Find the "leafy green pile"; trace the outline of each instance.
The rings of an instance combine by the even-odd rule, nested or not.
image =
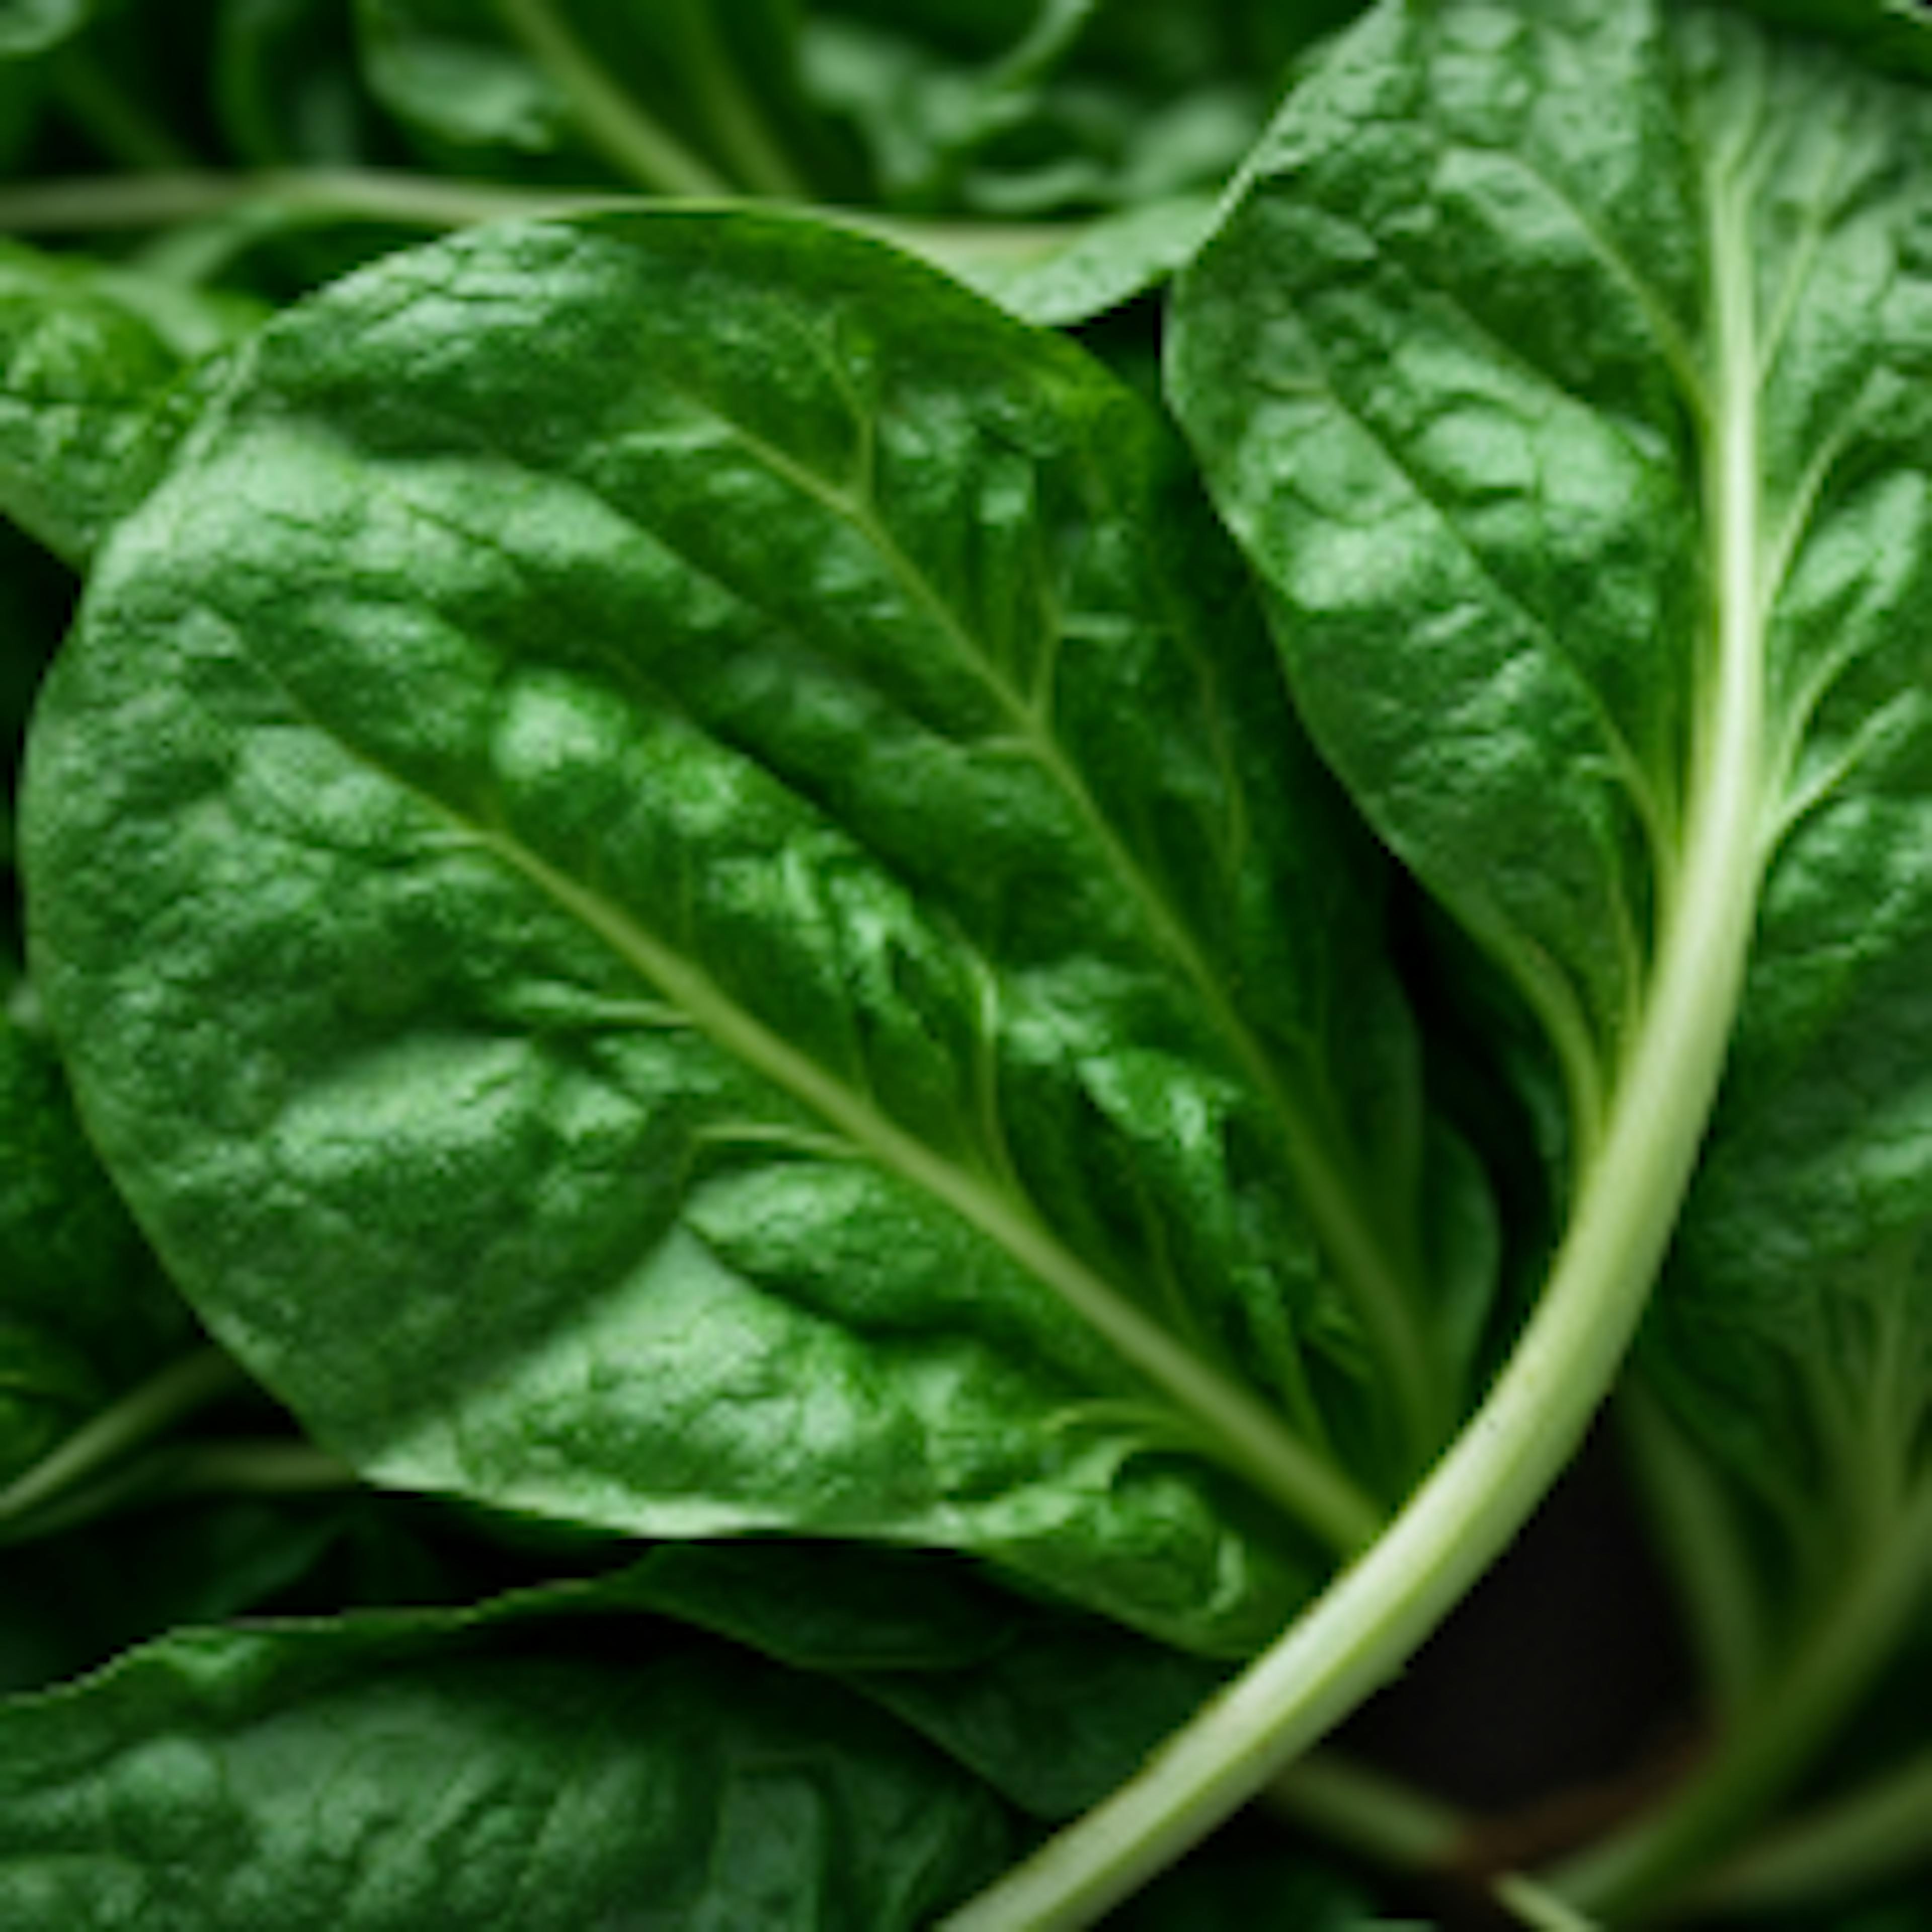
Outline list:
[[[1416,1906],[1558,1928],[1676,1920],[1919,1927],[1932,1789],[1922,1700],[1932,1582],[1932,30],[1895,4],[1698,7],[1656,0],[1198,1],[223,0],[0,0],[0,727],[10,776],[0,965],[0,1924],[27,1932],[422,1932],[424,1928],[1363,1927]],[[1580,1833],[1473,1815],[1317,1744],[1402,1666],[1526,1524],[1611,1394],[1700,1676],[1693,1748]],[[1208,1834],[1264,1793],[1277,1820]]]

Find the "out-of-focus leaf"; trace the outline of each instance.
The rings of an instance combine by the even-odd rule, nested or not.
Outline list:
[[[44,53],[72,37],[88,24],[96,11],[94,0],[0,0],[0,61],[17,60]]]
[[[367,161],[381,152],[381,136],[368,94],[362,84],[349,9],[336,0],[226,0],[217,20],[213,80],[215,102],[224,134],[238,158],[257,165],[346,165]]]
[[[212,358],[256,326],[263,312],[254,303],[232,296],[202,293],[125,269],[0,242],[0,512],[70,562],[84,562],[106,530],[152,488],[209,386]]]

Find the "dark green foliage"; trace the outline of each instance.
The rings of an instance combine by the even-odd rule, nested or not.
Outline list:
[[[16,1932],[418,1932],[616,1928],[1342,1931],[1490,1906],[1536,1924],[1917,1926],[1932,1778],[1922,1720],[1932,1502],[1932,20],[1898,0],[0,0],[0,1927]],[[1566,1803],[1475,1821],[1343,1758],[1306,1766],[1220,1838],[1196,1841],[1393,1674],[1525,1521],[1613,1389],[1705,1682],[1695,1750],[1562,1856]]]

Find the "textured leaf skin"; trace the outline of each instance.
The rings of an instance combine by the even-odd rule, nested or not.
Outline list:
[[[192,1320],[166,1283],[80,1128],[51,1041],[0,1007],[0,1487],[20,1474],[96,1410],[194,1340]]]
[[[108,526],[152,487],[200,398],[191,366],[230,344],[260,318],[251,301],[190,291],[85,260],[51,257],[11,242],[0,244],[0,511],[70,562],[84,562]]]
[[[492,1642],[462,1634],[462,1618],[425,1616],[179,1636],[133,1654],[77,1687],[0,1705],[0,1919],[12,1926],[152,1932],[606,1932],[648,1926],[682,1932],[917,1928],[999,1867],[1011,1829],[996,1800],[854,1697],[738,1654],[635,1623],[610,1625],[602,1655],[583,1624],[544,1626]]]
[[[1378,1227],[1440,1245],[1454,1287],[1434,1319],[1462,1324],[1486,1279],[1481,1196],[1420,1112],[1412,1039],[1381,964],[1353,842],[1296,735],[1234,566],[1152,416],[1092,363],[880,247],[803,221],[674,215],[488,232],[385,265],[277,323],[166,485],[100,562],[83,629],[40,708],[25,809],[35,946],[94,1130],[176,1274],[220,1333],[326,1442],[380,1478],[652,1534],[774,1528],[935,1542],[996,1555],[1087,1603],[1191,1646],[1239,1650],[1278,1624],[1312,1574],[1226,1480],[1169,1450],[1178,1427],[1095,1332],[1015,1264],[1012,1229],[1034,1226],[1280,1401],[1374,1443],[1360,1336],[1321,1264],[1282,1160],[1288,1108],[1300,1106]]]
[[[1684,641],[1701,624],[1701,571],[1684,410],[1654,335],[1653,310],[1678,326],[1696,299],[1702,247],[1689,201],[1690,158],[1663,111],[1660,31],[1647,8],[1554,7],[1544,22],[1513,7],[1384,5],[1346,36],[1289,104],[1253,160],[1246,191],[1183,287],[1172,368],[1174,393],[1227,514],[1281,600],[1278,635],[1312,725],[1360,801],[1406,860],[1597,1058],[1610,1063],[1642,985],[1651,892],[1646,814],[1667,831],[1678,806]]]
[[[1932,1391],[1932,403],[1931,104],[1923,92],[1855,76],[1800,43],[1762,72],[1764,124],[1792,131],[1765,142],[1762,232],[1807,252],[1775,379],[1765,392],[1780,480],[1808,460],[1820,475],[1796,531],[1774,648],[1791,756],[1749,986],[1726,1088],[1661,1312],[1656,1358],[1687,1411],[1757,1485],[1828,1495],[1849,1478],[1882,1514],[1883,1498],[1869,1493],[1871,1442],[1881,1467],[1910,1470]],[[1712,72],[1744,64],[1737,37],[1714,37],[1697,51]],[[1821,182],[1820,149],[1835,164]]]
[[[1468,4],[1378,7],[1286,106],[1238,203],[1183,285],[1172,380],[1220,499],[1279,598],[1278,636],[1312,728],[1379,829],[1517,980],[1573,1070],[1572,1098],[1602,1090],[1640,1000],[1660,866],[1671,863],[1700,656],[1731,610],[1757,609],[1768,720],[1760,786],[1764,879],[1752,961],[1724,1089],[1660,1302],[1652,1355],[1689,1420],[1748,1477],[1818,1503],[1817,1475],[1888,1405],[1891,1466],[1909,1464],[1932,1371],[1932,506],[1923,482],[1932,448],[1932,102],[1805,40],[1771,37],[1734,15],[1694,8]],[[1756,543],[1749,584],[1723,583],[1707,496],[1727,432]],[[1744,263],[1730,322],[1720,285]]]

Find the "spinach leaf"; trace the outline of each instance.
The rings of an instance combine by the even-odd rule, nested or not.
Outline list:
[[[872,160],[876,195],[890,206],[930,210],[959,207],[998,217],[1037,217],[1070,210],[1134,208],[1216,187],[1232,170],[1259,130],[1292,56],[1358,10],[1359,0],[1309,0],[1265,8],[1227,4],[1177,9],[1158,0],[1039,0],[1018,7],[886,6],[874,0],[835,0],[806,10],[800,40],[806,87],[822,107],[856,128]]]
[[[84,562],[110,524],[126,512],[152,486],[210,383],[210,360],[260,321],[262,311],[248,299],[179,288],[161,279],[85,260],[43,254],[17,243],[0,241],[0,512],[71,563]]]
[[[1012,262],[962,263],[955,272],[1022,320],[1064,328],[1088,322],[1166,283],[1205,238],[1212,225],[1213,204],[1205,196],[1182,196],[1153,201],[1088,224],[1066,239]]]
[[[955,1562],[916,1552],[764,1542],[665,1544],[639,1561],[620,1580],[622,1599],[750,1646],[789,1666],[828,1675],[890,1712],[1029,1814],[1052,1820],[1072,1816],[1112,1790],[1217,1686],[1221,1670],[1094,1619],[1018,1599]]]
[[[1676,964],[1723,996],[1695,1003],[1706,1060],[1729,1048],[1742,934],[1754,942],[1730,1074],[1666,1305],[1680,1358],[1708,1330],[1708,1428],[1754,1353],[1815,1348],[1793,1313],[1858,1326],[1861,1270],[1912,1270],[1929,1180],[1906,1124],[1923,1106],[1923,676],[1927,529],[1921,499],[1931,187],[1918,164],[1932,119],[1925,100],[1711,13],[1615,8],[1381,8],[1286,111],[1237,206],[1183,287],[1173,383],[1228,515],[1270,579],[1280,645],[1310,725],[1374,821],[1514,980],[1568,1077],[1580,1186],[1622,1114]],[[1735,1417],[1748,1460],[1804,1455],[1805,1435],[1757,1392]],[[1853,1367],[1841,1342],[1816,1354],[1826,1374]]]
[[[1238,1651],[1274,1628],[1319,1569],[1306,1542],[1264,1521],[1221,1469],[1243,1475],[1330,1544],[1352,1547],[1376,1518],[1343,1462],[1396,1480],[1436,1432],[1486,1300],[1490,1236],[1474,1171],[1423,1107],[1412,1035],[1377,946],[1372,861],[1300,746],[1233,566],[1156,419],[1094,364],[882,247],[798,219],[670,214],[487,231],[384,264],[272,324],[162,488],[108,548],[36,720],[23,818],[39,970],[97,1134],[170,1264],[208,1320],[324,1442],[377,1478],[652,1535],[766,1528],[932,1543],[989,1554],[1076,1599],[1190,1646]]]
[[[196,1331],[186,1310],[168,1286],[93,1154],[74,1115],[62,1069],[22,985],[0,1010],[0,1492],[111,1399],[194,1344]]]
[[[998,1864],[1013,1832],[998,1803],[938,1756],[836,1688],[642,1622],[610,1623],[601,1644],[589,1625],[502,1612],[430,1613],[183,1634],[135,1652],[80,1685],[0,1703],[0,1918],[19,1927],[84,1924],[109,1932],[431,1932],[491,1927],[522,1932],[644,1924],[682,1928],[914,1928]]]
[[[0,62],[19,60],[46,52],[74,36],[87,25],[96,10],[92,0],[0,0]]]
[[[1520,1362],[1599,1387],[1663,1254],[1700,1146],[1705,1151],[1664,1292],[1654,1351],[1687,1421],[1838,1556],[1828,1603],[1785,1658],[1784,1685],[1650,1828],[1576,1865],[1566,1888],[1593,1910],[1640,1910],[1788,1780],[1878,1665],[1932,1561],[1932,1496],[1918,1466],[1931,1381],[1924,1312],[1932,1188],[1927,722],[1932,350],[1932,103],[1799,41],[1772,39],[1728,13],[1652,5],[1391,4],[1348,34],[1291,100],[1178,296],[1172,386],[1225,513],[1270,583],[1277,641],[1310,728],[1377,828],[1496,961],[1540,1024],[1570,1096],[1569,1230]],[[1601,1318],[1591,1377],[1568,1343]]]

